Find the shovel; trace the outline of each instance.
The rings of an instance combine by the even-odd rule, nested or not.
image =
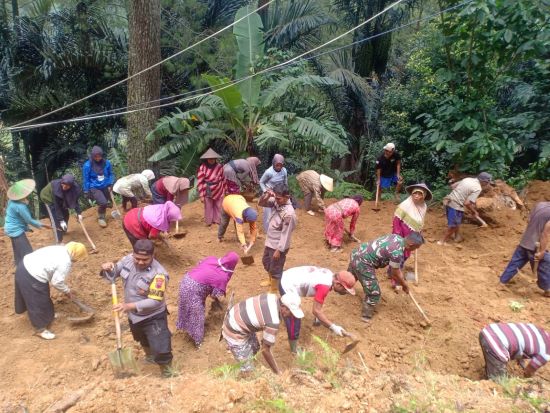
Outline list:
[[[179,230],[179,221],[180,220],[176,221],[176,233],[174,234],[173,235],[174,238],[179,239],[184,238],[187,234],[187,232],[180,233]]]
[[[77,299],[72,298],[74,299],[70,300],[83,312],[87,314],[86,316],[78,317],[67,317],[68,321],[72,324],[81,324],[86,322],[90,320],[94,317],[95,313],[95,310],[89,306],[82,302]]]
[[[345,337],[348,337],[352,339],[352,341],[347,343],[344,349],[341,353],[342,355],[347,353],[354,349],[360,341],[359,339],[355,338],[355,336],[350,333],[349,333],[346,331],[343,332],[343,333]]]
[[[91,239],[82,221],[77,219],[86,237],[92,248],[92,249],[91,253],[94,254],[98,252],[98,251],[95,245]]]
[[[219,340],[218,340],[220,343],[223,337],[222,330],[223,332],[223,325],[229,313],[229,312],[233,306],[234,296],[234,292],[232,292],[228,301],[227,307],[222,324],[222,328],[220,331]]]
[[[533,263],[532,270],[533,275],[537,276],[538,270],[539,261],[538,259],[534,259]],[[538,254],[540,251],[540,242],[535,242],[535,254]]]
[[[132,374],[138,370],[136,362],[132,354],[131,348],[123,348],[122,345],[121,331],[119,315],[118,311],[113,311],[115,322],[117,345],[117,350],[109,353],[108,357],[115,373],[117,375],[127,376]],[[118,304],[117,292],[116,287],[114,274],[105,272],[106,276],[111,282],[112,302],[113,306]]]
[[[50,220],[53,233],[56,244],[59,244],[59,238],[58,238],[56,225],[54,220],[52,212],[48,204],[45,204],[46,209]]]
[[[416,300],[410,291],[409,290],[409,294],[408,294],[416,307],[421,314],[428,326],[431,326],[431,322],[423,310],[417,302]]]
[[[415,250],[414,253],[414,281],[417,286],[418,283],[418,250]]]
[[[116,202],[112,191],[108,191],[110,192],[110,195],[113,206],[116,209],[111,211],[111,216],[115,219],[119,220],[121,219],[121,215]]]
[[[240,257],[243,264],[246,265],[252,265],[254,262],[254,257],[250,255],[245,255]]]
[[[379,189],[379,184],[377,184],[376,190],[375,207],[371,209],[376,212],[380,211],[381,209],[378,204],[379,202],[379,193],[380,187]]]

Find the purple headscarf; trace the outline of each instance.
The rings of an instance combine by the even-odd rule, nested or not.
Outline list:
[[[170,227],[170,223],[182,219],[180,208],[171,201],[167,201],[165,204],[149,205],[143,208],[143,219],[153,227],[158,230],[163,232],[168,231]]]
[[[221,258],[210,256],[201,261],[197,266],[188,272],[188,276],[194,280],[202,284],[208,285],[221,290],[225,292],[229,281],[239,260],[239,255],[235,252],[231,251]]]
[[[55,197],[63,199],[63,205],[67,208],[75,209],[78,204],[78,199],[80,195],[81,191],[80,186],[75,184],[75,177],[71,174],[66,174],[60,179],[53,180],[51,184],[52,186],[52,192]],[[65,184],[71,187],[67,190],[63,190],[60,184]]]
[[[105,160],[103,157],[103,150],[98,146],[94,146],[91,151],[90,158],[89,157],[91,167],[93,171],[99,175],[103,175],[104,173],[105,164]],[[94,155],[101,155],[102,157],[101,161],[98,162],[94,160]]]

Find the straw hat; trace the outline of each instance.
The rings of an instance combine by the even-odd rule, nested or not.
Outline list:
[[[214,151],[214,150],[210,148],[199,158],[202,159],[218,159],[222,157]]]
[[[15,201],[24,199],[25,198],[32,193],[36,186],[36,182],[32,179],[25,179],[16,182],[8,189],[7,194],[8,198]]]
[[[415,188],[419,188],[425,191],[425,196],[424,200],[426,201],[430,201],[433,197],[432,193],[428,187],[425,183],[418,183],[416,184],[410,185],[405,188],[408,194],[412,194],[412,193]]]
[[[331,192],[333,191],[334,187],[333,182],[333,178],[327,176],[323,174],[320,175],[320,180],[321,184],[326,191]]]

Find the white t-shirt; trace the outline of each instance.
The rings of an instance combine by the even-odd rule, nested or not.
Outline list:
[[[65,280],[69,273],[71,268],[71,258],[65,246],[48,246],[39,249],[27,255],[23,258],[23,262],[26,269],[31,276],[37,280],[44,283],[50,283],[53,287],[62,292],[67,293],[70,291],[69,287],[65,284]]]
[[[460,181],[456,187],[447,197],[450,200],[448,205],[452,208],[460,211],[464,211],[464,204],[468,201],[475,203],[476,199],[477,199],[481,192],[481,186],[479,180],[476,178],[465,178]]]
[[[302,297],[312,297],[316,295],[317,291],[316,287],[320,285],[328,287],[327,294],[331,287],[333,280],[333,272],[329,269],[313,266],[301,266],[288,269],[282,273],[281,285],[285,293],[293,292]]]

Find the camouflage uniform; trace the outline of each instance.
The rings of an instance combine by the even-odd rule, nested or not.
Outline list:
[[[362,317],[371,318],[374,312],[374,306],[379,303],[381,295],[380,287],[374,270],[388,266],[399,269],[404,257],[405,245],[405,240],[401,236],[394,234],[389,235],[385,235],[369,242],[363,243],[352,251],[350,258],[350,263],[348,269],[362,284],[365,294],[363,305]]]

